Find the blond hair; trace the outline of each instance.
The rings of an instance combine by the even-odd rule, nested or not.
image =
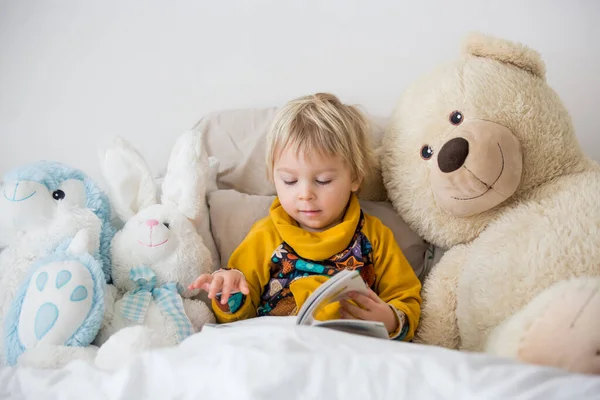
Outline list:
[[[326,155],[341,157],[350,168],[354,180],[364,181],[373,165],[373,156],[370,144],[370,125],[358,107],[344,104],[334,95],[326,93],[318,93],[313,95],[305,96],[290,101],[277,113],[267,137],[267,150],[266,154],[267,172],[269,179],[273,180],[273,172],[274,164],[283,150],[290,145],[296,154],[302,153],[307,154],[316,151]]]

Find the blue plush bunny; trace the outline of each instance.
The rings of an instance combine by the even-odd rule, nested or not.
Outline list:
[[[94,357],[94,349],[88,346],[98,333],[103,319],[105,286],[110,278],[110,243],[115,232],[111,224],[111,213],[108,198],[89,177],[80,171],[56,162],[43,161],[14,170],[6,175],[0,198],[0,242],[6,246],[0,255],[0,365],[20,363],[42,367],[59,367],[74,358]]]

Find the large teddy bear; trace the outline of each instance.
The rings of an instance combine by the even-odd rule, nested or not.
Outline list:
[[[584,155],[579,145],[567,110],[545,80],[545,66],[537,52],[519,44],[479,34],[472,34],[466,39],[462,55],[456,60],[441,66],[409,87],[398,105],[389,129],[383,140],[382,171],[389,197],[398,213],[424,238],[447,251],[425,281],[423,289],[423,312],[416,338],[418,342],[471,351],[483,351],[528,362],[565,368],[577,372],[600,373],[600,167]]]

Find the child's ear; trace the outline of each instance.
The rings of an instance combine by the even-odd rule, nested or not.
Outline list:
[[[353,193],[358,191],[362,183],[363,179],[361,178],[356,178],[358,179],[354,179],[351,186],[351,190]]]

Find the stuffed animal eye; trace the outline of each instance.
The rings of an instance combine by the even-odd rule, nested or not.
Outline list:
[[[57,190],[52,193],[52,197],[56,200],[61,200],[65,198],[65,192],[61,190]]]
[[[433,155],[433,149],[428,145],[426,145],[422,147],[420,153],[421,153],[421,157],[425,160],[429,160]]]
[[[170,224],[165,222],[163,222],[163,224],[168,230],[170,228]]]
[[[62,182],[51,194],[53,199],[62,203],[68,203],[69,206],[78,207],[88,207],[87,202],[87,193],[85,185],[80,179],[69,179]]]
[[[460,111],[456,110],[451,113],[449,119],[452,124],[456,126],[460,125],[462,122],[464,118],[463,114]]]

